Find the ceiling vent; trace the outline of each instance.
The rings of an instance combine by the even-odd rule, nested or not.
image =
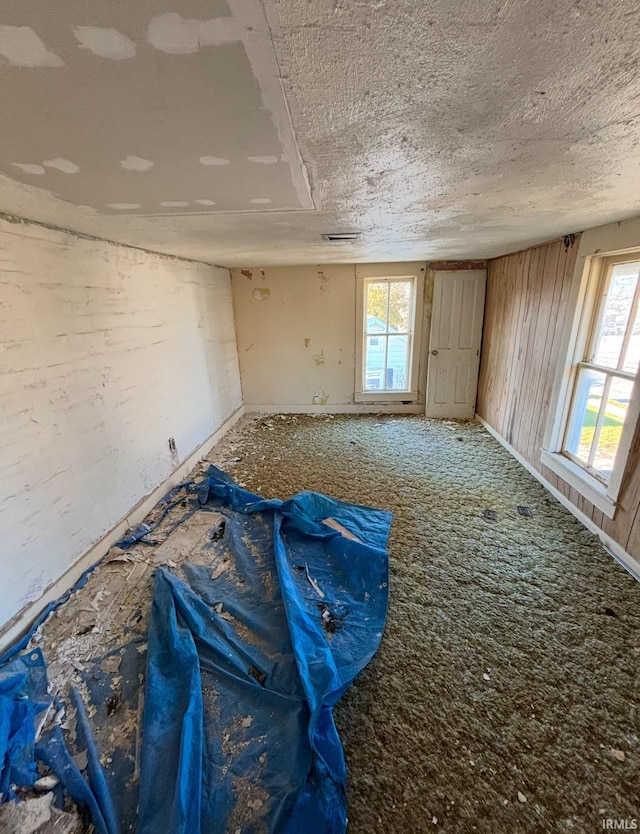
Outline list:
[[[351,242],[359,240],[362,236],[362,232],[345,232],[341,233],[326,233],[321,235],[325,241],[336,243],[343,242]]]

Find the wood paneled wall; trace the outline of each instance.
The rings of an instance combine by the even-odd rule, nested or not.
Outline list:
[[[489,261],[482,354],[478,392],[477,413],[554,487],[564,494],[573,504],[636,559],[640,558],[640,428],[636,432],[615,518],[609,519],[540,462],[540,453],[547,424],[555,377],[559,362],[564,362],[561,344],[566,318],[574,313],[568,308],[579,241],[577,237],[571,246],[559,240]]]

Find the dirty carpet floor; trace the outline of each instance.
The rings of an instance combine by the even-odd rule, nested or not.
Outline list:
[[[321,491],[340,499],[390,509],[394,514],[390,543],[390,610],[381,649],[335,710],[349,769],[349,831],[353,834],[410,834],[435,830],[453,832],[588,832],[602,830],[604,818],[640,818],[640,749],[638,741],[638,698],[640,687],[640,585],[612,559],[592,536],[478,425],[435,422],[421,417],[294,416],[246,422],[219,446],[213,458],[250,489],[269,497],[287,497],[302,489]],[[496,511],[495,523],[482,518],[485,508]],[[531,508],[530,518],[517,514],[517,504]]]
[[[211,461],[262,496],[285,498],[308,488],[339,499],[389,509],[394,513],[390,542],[390,609],[381,649],[334,711],[349,768],[349,834],[419,834],[430,831],[505,833],[603,830],[602,820],[640,818],[638,719],[640,640],[640,587],[552,497],[478,425],[428,421],[423,417],[283,416],[243,418],[195,472],[197,478]],[[155,546],[139,546],[124,554],[114,548],[84,586],[48,619],[31,641],[45,652],[53,692],[65,695],[73,684],[86,700],[105,768],[111,769],[116,758],[129,786],[138,784],[141,701],[119,700],[122,687],[142,692],[148,617],[154,568],[162,563],[179,571],[182,561],[211,560],[201,543],[209,536],[213,517],[205,512],[185,517],[187,501],[179,498],[165,518],[158,507],[147,520],[163,517]],[[49,795],[18,807],[23,821],[0,821],[0,829],[34,832],[33,812],[65,831],[77,831],[77,816],[54,820]],[[123,808],[123,832],[135,831],[135,805]],[[531,518],[517,514],[517,504],[531,508]],[[486,508],[497,513],[495,522],[482,517]]]

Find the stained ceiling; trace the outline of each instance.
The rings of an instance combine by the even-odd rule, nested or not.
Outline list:
[[[229,266],[490,257],[556,236],[635,215],[640,211],[640,75],[637,64],[640,11],[636,2],[494,0],[313,0],[138,0],[134,3],[66,0],[47,5],[32,0],[11,0],[0,7],[0,81],[3,93],[0,132],[0,211],[132,245]],[[328,244],[322,232],[361,231],[360,241]]]

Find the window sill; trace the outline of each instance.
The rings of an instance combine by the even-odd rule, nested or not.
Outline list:
[[[382,403],[387,402],[396,402],[417,403],[418,399],[418,393],[407,391],[395,391],[391,392],[379,391],[373,392],[355,392],[354,397],[354,402],[364,402],[373,403],[378,402]]]
[[[606,516],[612,520],[618,507],[614,497],[608,493],[607,487],[572,461],[559,453],[552,453],[543,449],[541,453],[541,462],[578,492]]]

